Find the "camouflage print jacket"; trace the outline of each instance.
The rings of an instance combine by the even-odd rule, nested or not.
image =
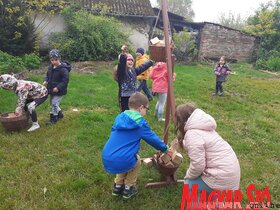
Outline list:
[[[47,88],[40,84],[35,82],[22,80],[17,80],[17,83],[15,87],[15,93],[17,94],[18,98],[16,109],[23,109],[25,105],[27,99],[37,99],[45,97],[48,93]]]

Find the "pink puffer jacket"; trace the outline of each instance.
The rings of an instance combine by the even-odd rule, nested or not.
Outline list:
[[[157,62],[153,68],[152,67],[152,72],[150,73],[150,77],[152,81],[152,92],[167,93],[168,91],[168,79],[167,64],[163,62]]]
[[[189,179],[194,179],[200,176],[202,179],[210,188],[220,190],[235,190],[239,189],[240,177],[240,165],[235,153],[231,147],[215,130],[217,126],[214,118],[200,109],[196,109],[192,114],[186,123],[184,129],[186,131],[183,142],[185,148],[190,159],[190,165],[185,176]]]

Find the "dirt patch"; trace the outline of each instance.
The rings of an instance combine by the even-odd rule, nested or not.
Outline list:
[[[93,74],[101,70],[106,69],[113,69],[114,65],[113,62],[97,61],[87,61],[83,62],[76,62],[72,64],[72,70],[76,72],[82,73],[86,73]]]
[[[72,70],[70,71],[88,74],[94,74],[99,71],[106,70],[112,70],[114,67],[115,66],[113,62],[111,61],[106,62],[104,61],[87,61],[83,62],[71,62],[71,64]],[[39,69],[36,69],[28,71],[24,71],[14,75],[17,77],[15,78],[23,80],[28,80],[31,76],[32,74],[39,75],[45,75],[47,71],[49,64],[48,62],[44,62]]]

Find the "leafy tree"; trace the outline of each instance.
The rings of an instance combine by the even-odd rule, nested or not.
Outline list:
[[[279,0],[275,0],[275,2],[270,2],[266,4],[261,4],[260,9],[256,10],[254,15],[249,17],[247,21],[248,25],[248,27],[247,31],[255,35],[260,37],[261,40],[260,45],[260,49],[258,53],[258,58],[262,59],[266,59],[272,56],[270,52],[273,51],[280,52],[280,41],[279,43],[280,37],[280,4]]]
[[[0,41],[1,45],[0,46],[0,50],[16,55],[20,55],[34,51],[34,36],[32,35],[34,32],[34,27],[28,18],[25,14],[25,9],[22,4],[22,1],[18,0],[6,1],[8,0],[0,1]]]
[[[188,21],[192,21],[194,16],[194,12],[192,8],[191,9],[192,4],[192,0],[167,0],[167,7],[168,11],[186,18],[185,19]],[[161,5],[161,0],[157,0],[158,5]]]
[[[245,30],[246,28],[246,21],[241,18],[240,14],[238,14],[236,15],[230,12],[226,15],[225,13],[222,13],[218,19],[217,23],[221,25],[236,29],[241,30]]]
[[[1,24],[0,33],[0,50],[7,52],[14,55],[21,55],[32,52],[38,50],[38,43],[36,39],[37,38],[38,30],[40,23],[35,29],[34,23],[36,18],[38,14],[48,14],[52,13],[60,8],[63,3],[63,1],[54,4],[52,0],[42,0],[38,1],[32,0],[0,0],[0,26]]]

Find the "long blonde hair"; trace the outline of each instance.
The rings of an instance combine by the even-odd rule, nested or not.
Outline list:
[[[189,103],[185,103],[187,104],[183,104],[176,107],[175,114],[175,126],[177,138],[180,146],[183,148],[183,141],[185,133],[184,129],[185,125],[185,124],[189,118],[196,108],[193,104]]]

